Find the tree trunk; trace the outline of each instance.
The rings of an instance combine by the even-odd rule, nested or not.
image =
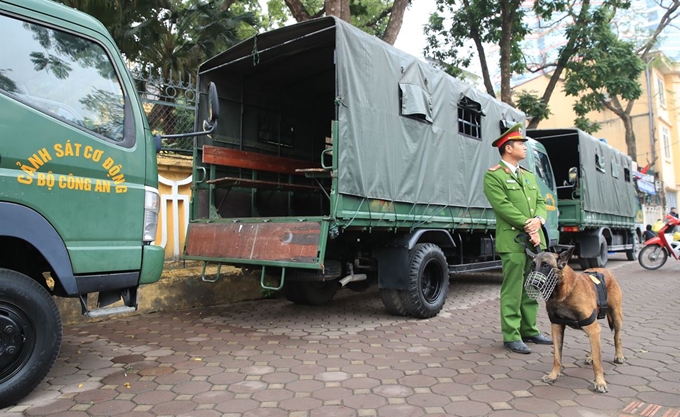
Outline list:
[[[512,94],[510,87],[511,71],[511,49],[512,25],[515,13],[508,1],[506,0],[501,2],[501,38],[499,43],[500,51],[500,62],[499,62],[501,73],[501,89],[500,100],[508,104],[513,105]]]
[[[393,46],[401,29],[403,23],[403,19],[406,7],[408,6],[410,0],[395,0],[392,9],[388,23],[384,34],[382,40]]]
[[[329,15],[335,16],[346,22],[350,23],[351,19],[350,11],[349,6],[349,0],[325,0],[325,6],[326,14]],[[290,0],[286,0],[287,3]]]
[[[636,138],[635,133],[633,127],[633,123],[629,113],[624,113],[620,116],[623,122],[625,130],[625,141],[627,148],[628,154],[633,160],[637,161]]]

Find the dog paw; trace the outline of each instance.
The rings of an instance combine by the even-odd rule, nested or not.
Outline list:
[[[614,363],[619,364],[623,364],[625,361],[625,357],[623,356],[616,356],[614,359]]]
[[[593,360],[592,356],[587,356],[585,360],[585,364],[590,365],[592,365],[593,361]]]
[[[605,382],[599,383],[595,382],[597,383],[594,383],[594,391],[598,393],[604,393],[608,392],[607,384]]]
[[[542,381],[546,383],[550,384],[554,383],[557,378],[557,375],[553,376],[553,374],[547,374],[542,377]]]

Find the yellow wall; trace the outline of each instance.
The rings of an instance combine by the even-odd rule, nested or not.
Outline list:
[[[189,206],[191,195],[191,176],[192,158],[180,156],[166,156],[158,155],[159,191],[161,195],[161,204],[159,216],[159,222],[156,240],[157,244],[165,247],[165,260],[179,260],[183,251],[189,213]]]

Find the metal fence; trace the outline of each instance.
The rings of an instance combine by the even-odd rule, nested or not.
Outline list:
[[[136,82],[139,94],[151,128],[154,133],[167,134],[187,133],[194,130],[194,117],[196,97],[196,85],[193,79],[185,81],[180,76],[174,79],[171,72],[170,80],[160,77],[145,77],[132,70],[132,75]],[[177,139],[163,139],[161,149],[166,152],[175,153],[192,153],[193,137]]]

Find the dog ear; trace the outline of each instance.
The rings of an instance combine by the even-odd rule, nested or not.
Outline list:
[[[569,246],[569,248],[561,252],[560,253],[558,259],[558,268],[561,269],[566,265],[567,265],[575,249],[575,246]]]

